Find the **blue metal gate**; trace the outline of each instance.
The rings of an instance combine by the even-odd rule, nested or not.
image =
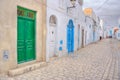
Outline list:
[[[69,22],[67,26],[67,47],[68,53],[73,52],[74,52],[74,28],[73,21],[71,20],[69,20]]]

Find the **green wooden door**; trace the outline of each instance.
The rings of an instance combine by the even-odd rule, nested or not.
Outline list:
[[[24,23],[25,25],[25,20],[24,19],[20,19],[19,17],[18,22],[18,24],[17,33],[18,31],[17,36],[18,36],[17,43],[17,50],[18,56],[17,54],[18,58],[18,62],[25,62],[25,43],[24,45],[25,41],[25,37],[24,33],[25,31],[24,26],[25,28]]]
[[[33,60],[35,59],[35,19],[33,15],[35,15],[35,12],[34,12],[30,10],[19,7],[18,8],[19,12],[18,16],[17,29],[17,54],[18,52],[17,57],[18,63],[21,63]],[[31,15],[32,13],[32,17]]]
[[[35,51],[35,34],[34,21],[30,20],[27,20],[26,23],[26,29],[25,27],[26,31],[25,43],[26,47],[26,58],[28,61],[31,60],[35,59],[35,53],[34,55]]]

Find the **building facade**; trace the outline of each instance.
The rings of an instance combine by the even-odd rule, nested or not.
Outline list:
[[[91,24],[92,28],[90,31],[93,33],[91,33],[92,35],[92,41],[90,39],[90,42],[96,42],[100,39],[100,21],[99,16],[98,18],[92,8],[86,8],[85,7],[84,12],[86,16],[86,19],[87,23],[86,21],[87,27]],[[89,20],[90,18],[91,20],[92,21]],[[86,29],[89,30],[89,29],[90,28]]]
[[[0,9],[1,7],[0,15],[1,13],[0,20],[0,39],[1,43],[0,48],[0,73],[8,73],[9,70],[18,68],[24,66],[28,66],[26,65],[31,64],[39,62],[46,61],[46,23],[46,0],[10,0],[12,1],[6,0],[2,0],[0,3]]]
[[[82,43],[81,42],[82,38],[81,40],[82,26],[84,29],[85,24],[84,22],[85,18],[84,14],[82,10],[82,6],[81,3],[77,2],[78,4],[73,7],[73,6],[70,1],[71,0],[59,0],[51,1],[53,0],[48,0],[47,3],[47,31],[48,29],[47,34],[47,40],[46,44],[47,48],[46,50],[47,54],[46,52],[46,58],[48,62],[50,58],[56,56],[61,56],[66,54],[69,53],[73,52],[80,48]]]
[[[51,57],[60,57],[64,55],[73,53],[75,52],[86,45],[87,45],[93,42],[98,41],[99,31],[99,20],[98,21],[94,12],[92,16],[86,16],[83,11],[82,8],[83,0],[76,0],[75,4],[72,4],[72,2],[70,2],[75,0],[28,0],[15,0],[17,1],[11,0],[11,3],[7,0],[2,0],[0,4],[1,11],[0,12],[1,16],[0,17],[1,18],[0,23],[0,39],[1,43],[0,48],[0,73],[15,73],[15,72],[11,70],[18,69],[20,70],[17,70],[21,73],[24,73],[31,70],[34,70],[35,67],[33,66],[25,68],[19,69],[19,68],[34,64],[38,66],[40,66],[41,65],[36,63],[45,62],[49,62]],[[17,71],[16,74],[18,73]]]
[[[86,21],[85,19],[87,29],[88,35],[87,33],[87,38],[86,45],[87,45],[93,42],[93,28],[94,30],[93,25],[94,23],[92,18],[88,16],[86,16]]]

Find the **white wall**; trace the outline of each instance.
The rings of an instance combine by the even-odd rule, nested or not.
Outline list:
[[[86,17],[86,26],[87,24],[86,28],[88,33],[87,36],[87,41],[86,45],[87,45],[93,42],[93,19],[91,17],[87,16]],[[91,27],[90,28],[90,26],[91,26]]]
[[[49,61],[49,56],[50,52],[49,45],[49,38],[50,40],[49,34],[49,30],[50,26],[49,23],[49,19],[51,15],[55,15],[57,19],[57,35],[56,33],[57,38],[56,41],[57,39],[56,43],[57,45],[56,52],[59,56],[60,54],[63,55],[67,53],[67,44],[66,42],[67,38],[67,34],[65,33],[67,33],[66,29],[67,31],[67,26],[70,19],[72,19],[74,24],[74,51],[76,51],[78,47],[78,24],[80,24],[80,39],[81,37],[81,26],[83,26],[84,28],[85,24],[84,26],[84,21],[85,17],[82,11],[82,7],[78,4],[77,4],[76,8],[68,9],[67,11],[67,5],[68,7],[72,6],[69,0],[64,0],[62,1],[63,3],[61,7],[60,0],[47,0],[47,45],[46,43],[47,49],[46,53],[47,55],[47,61]],[[63,50],[61,54],[59,50],[60,44],[60,40],[63,40],[63,44],[62,46]],[[81,38],[80,41],[81,43]]]

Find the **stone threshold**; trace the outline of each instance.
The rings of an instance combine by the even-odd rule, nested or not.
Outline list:
[[[47,63],[45,62],[38,62],[31,65],[29,65],[22,67],[21,67],[14,69],[8,71],[8,76],[12,77],[22,74],[35,70],[39,68],[47,66]]]

